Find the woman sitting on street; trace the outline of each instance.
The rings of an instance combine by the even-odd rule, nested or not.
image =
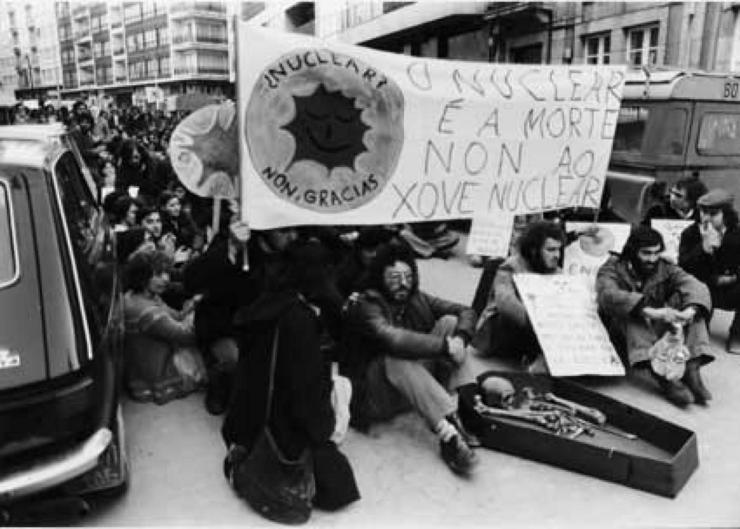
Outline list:
[[[165,304],[161,296],[169,286],[169,270],[172,263],[171,258],[161,251],[148,249],[138,251],[130,256],[126,269],[128,290],[124,296],[125,334],[125,381],[134,400],[153,401],[160,404],[182,397],[196,390],[205,383],[205,368],[200,353],[195,346],[195,335],[192,315],[196,300],[188,301],[180,312]]]

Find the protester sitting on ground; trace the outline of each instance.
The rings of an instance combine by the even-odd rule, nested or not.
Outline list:
[[[127,194],[122,194],[116,198],[113,204],[111,214],[112,212],[113,227],[114,231],[119,232],[126,231],[138,225],[137,218],[141,205],[139,201],[131,197]]]
[[[697,202],[700,215],[698,220],[682,232],[679,247],[679,265],[709,287],[714,307],[735,312],[727,342],[727,351],[732,354],[740,354],[740,283],[737,278],[740,271],[740,231],[738,227],[738,214],[733,206],[734,196],[722,189],[715,189],[701,196]]]
[[[707,324],[711,309],[711,301],[708,289],[704,284],[678,266],[659,256],[665,248],[661,233],[647,226],[639,226],[632,231],[620,255],[613,254],[599,270],[596,285],[598,305],[606,320],[607,326],[618,350],[625,354],[631,368],[647,370],[653,376],[668,399],[678,406],[685,406],[693,402],[704,403],[712,398],[700,377],[700,367],[713,359],[710,351]],[[680,354],[674,358],[656,358],[650,348],[669,331],[678,337],[682,328],[689,359],[682,359]],[[673,368],[685,361],[685,373],[680,379],[675,378],[679,373]],[[672,361],[663,374],[660,361]]]
[[[673,184],[670,189],[667,200],[657,203],[648,209],[645,215],[643,223],[649,226],[651,219],[669,219],[698,220],[699,212],[697,206],[697,200],[707,192],[707,187],[696,176],[688,176],[680,179]]]
[[[337,277],[337,285],[341,294],[345,299],[355,293],[359,294],[365,289],[371,264],[376,255],[379,246],[391,241],[395,233],[382,227],[368,227],[360,229],[357,237],[354,241],[352,249],[338,266]]]
[[[181,311],[177,311],[163,303],[161,296],[168,286],[171,260],[165,253],[155,250],[139,250],[130,257],[126,269],[128,291],[124,297],[125,335],[125,381],[133,399],[145,401],[152,400],[159,404],[184,396],[205,384],[205,368],[200,354],[195,345],[195,334],[192,318],[195,300],[191,300]]]
[[[530,371],[541,372],[546,370],[542,352],[531,322],[514,282],[514,275],[524,273],[553,274],[561,272],[560,263],[564,244],[565,236],[560,224],[550,221],[536,221],[527,226],[517,241],[517,251],[500,265],[495,274],[485,307],[479,317],[474,345],[482,354],[513,359],[528,365]]]
[[[122,142],[119,151],[119,159],[117,165],[117,175],[116,188],[127,190],[130,186],[136,188],[142,200],[150,205],[154,205],[161,192],[165,190],[172,176],[170,166],[151,159],[147,150],[139,145],[135,140],[129,139]]]
[[[144,228],[140,226],[135,226],[127,230],[116,233],[116,244],[117,256],[119,264],[124,265],[128,262],[129,257],[138,251],[143,250],[156,250],[156,246],[152,239],[151,234]],[[123,280],[124,290],[126,289],[126,278],[124,274]]]
[[[197,240],[201,245],[199,248],[195,248],[197,228],[191,218],[182,210],[180,198],[171,191],[163,191],[160,195],[159,199],[160,209],[163,227],[163,232],[169,232],[174,234],[176,239],[175,244],[177,248],[186,248],[190,250],[202,250],[202,239]]]
[[[272,277],[263,294],[251,305],[240,310],[235,320],[240,332],[239,347],[241,353],[236,373],[234,393],[221,431],[229,450],[224,467],[227,479],[248,501],[252,501],[247,483],[260,477],[250,473],[242,463],[252,450],[263,428],[268,427],[281,454],[289,460],[296,460],[309,451],[316,487],[313,504],[319,508],[335,510],[360,498],[351,467],[337,447],[346,433],[348,418],[348,386],[345,378],[343,384],[333,382],[329,363],[321,354],[319,309],[311,303],[318,277],[326,272],[329,261],[328,253],[320,242],[297,240],[290,243],[283,255],[286,264],[284,276]],[[280,494],[279,490],[267,490],[262,493],[269,496]],[[280,514],[259,512],[271,519]],[[266,418],[268,400],[271,404]]]
[[[347,316],[348,358],[342,370],[353,381],[352,413],[353,425],[361,429],[367,428],[370,421],[385,420],[403,411],[416,410],[440,439],[441,455],[446,464],[456,473],[467,473],[476,465],[477,458],[470,445],[474,440],[464,429],[460,419],[466,420],[473,403],[476,385],[468,347],[475,323],[474,312],[470,308],[426,294],[420,290],[417,266],[411,250],[403,244],[390,243],[380,246],[370,271],[368,286],[357,302],[349,307]],[[446,387],[457,389],[459,399],[449,394]]]

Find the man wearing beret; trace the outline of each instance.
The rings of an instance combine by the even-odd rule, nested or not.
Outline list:
[[[713,305],[718,308],[735,311],[735,315],[730,328],[727,346],[728,353],[740,354],[740,319],[738,311],[740,307],[740,283],[737,276],[740,271],[740,231],[738,227],[738,215],[733,206],[734,196],[722,189],[714,189],[698,198],[699,220],[685,229],[681,235],[679,249],[679,265],[708,286],[711,292]]]
[[[676,405],[685,406],[694,402],[705,404],[711,397],[699,374],[700,367],[712,360],[707,329],[707,322],[711,309],[711,299],[707,287],[693,276],[660,256],[665,248],[661,234],[652,228],[642,225],[633,229],[621,253],[612,255],[598,271],[596,286],[599,309],[606,319],[611,334],[620,349],[625,349],[631,368],[648,368],[667,398]],[[653,346],[668,330],[678,339],[677,329],[683,330],[688,351],[684,374],[673,368],[681,362],[675,359],[669,370],[660,371],[662,358],[655,358]]]

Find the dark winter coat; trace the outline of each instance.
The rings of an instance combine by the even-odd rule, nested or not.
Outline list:
[[[713,254],[709,254],[704,251],[698,223],[694,223],[685,229],[681,234],[679,248],[679,264],[684,270],[693,275],[711,288],[715,287],[718,276],[726,274],[735,275],[740,272],[740,229],[736,228],[727,230],[722,239],[720,247]]]
[[[240,310],[235,319],[236,324],[241,332],[238,341],[241,354],[235,375],[234,395],[221,432],[227,444],[236,443],[250,449],[263,427],[268,387],[270,361],[276,329],[278,333],[277,355],[270,427],[278,445],[288,457],[296,458],[307,448],[322,445],[328,442],[335,426],[335,416],[330,399],[331,389],[330,366],[324,360],[319,347],[320,323],[315,311],[294,292],[264,294],[251,307]]]
[[[359,301],[350,307],[347,318],[348,365],[343,366],[343,371],[354,381],[363,381],[366,367],[375,356],[385,355],[409,359],[438,358],[448,353],[445,337],[430,334],[438,319],[446,315],[452,315],[458,318],[455,334],[462,336],[467,343],[472,339],[475,326],[475,312],[467,306],[435,297],[415,289],[408,299],[403,312],[399,314],[379,291],[369,288],[360,297]]]
[[[706,319],[712,307],[708,287],[678,266],[662,258],[658,262],[655,272],[643,281],[637,274],[630,262],[614,254],[599,269],[596,282],[598,308],[610,318],[625,319],[635,316],[645,306],[658,308],[666,306],[682,309],[690,305],[695,305]]]

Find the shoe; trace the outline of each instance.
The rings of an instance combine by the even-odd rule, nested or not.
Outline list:
[[[466,420],[462,419],[463,413],[453,413],[445,417],[458,431],[462,437],[463,440],[469,447],[474,448],[482,446],[480,439],[472,432],[475,425],[469,424],[476,419],[472,418]],[[473,425],[473,428],[469,427]]]
[[[440,441],[440,453],[442,458],[451,470],[455,473],[461,475],[468,474],[478,463],[478,458],[474,451],[468,446],[459,433],[454,435],[446,441]]]
[[[651,368],[650,372],[659,385],[666,398],[674,404],[680,407],[684,407],[695,402],[694,397],[690,389],[679,380],[670,381],[656,373]]]
[[[705,386],[701,377],[699,365],[696,360],[690,360],[686,366],[686,372],[682,380],[694,396],[695,402],[699,404],[705,404],[712,399],[712,395]]]

